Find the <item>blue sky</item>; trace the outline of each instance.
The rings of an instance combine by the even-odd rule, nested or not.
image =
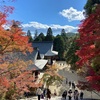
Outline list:
[[[7,2],[4,4],[16,7],[13,13],[14,14],[9,15],[8,19],[11,20],[16,20],[22,22],[23,29],[27,32],[29,29],[34,37],[35,30],[39,31],[38,32],[38,35],[40,32],[44,32],[42,33],[46,34],[48,28],[51,27],[54,35],[60,34],[61,30],[62,29],[64,28],[66,32],[76,32],[78,28],[78,24],[79,25],[81,20],[84,19],[83,12],[83,8],[86,3],[87,0],[15,0],[15,2]]]

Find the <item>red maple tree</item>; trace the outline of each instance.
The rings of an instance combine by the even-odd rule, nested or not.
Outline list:
[[[78,30],[80,37],[77,41],[79,46],[80,46],[80,50],[79,50],[75,53],[79,56],[80,60],[76,63],[81,67],[87,67],[87,71],[86,76],[87,81],[92,89],[94,89],[98,91],[100,91],[100,5],[98,5],[96,11],[90,15],[86,19],[81,22],[83,23],[79,26],[79,30]]]
[[[15,98],[21,95],[25,92],[29,92],[29,88],[32,87],[37,87],[41,85],[40,83],[36,84],[37,83],[33,82],[34,80],[34,76],[33,78],[32,72],[27,70],[28,65],[32,63],[29,61],[25,61],[27,62],[14,58],[12,55],[16,52],[23,52],[21,53],[26,54],[26,52],[30,52],[30,54],[33,50],[30,43],[28,42],[28,38],[19,26],[21,24],[17,21],[11,21],[11,24],[9,29],[7,30],[2,26],[7,25],[8,25],[7,16],[8,12],[12,13],[13,7],[9,7],[5,6],[2,8],[2,12],[0,12],[0,99],[4,98],[7,99],[11,100],[15,100]]]

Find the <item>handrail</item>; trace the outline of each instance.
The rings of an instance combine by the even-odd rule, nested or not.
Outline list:
[[[92,91],[99,96],[100,98],[100,94],[95,91]]]

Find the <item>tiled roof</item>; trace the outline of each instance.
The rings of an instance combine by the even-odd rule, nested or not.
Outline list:
[[[37,60],[33,63],[35,64],[29,65],[28,70],[38,70],[43,69],[46,64],[48,60],[40,59],[41,60]]]
[[[36,61],[34,60],[36,60],[38,55],[38,51],[36,50],[35,50],[31,53],[27,52],[26,55],[20,52],[15,53],[13,54],[14,58],[18,58],[23,60],[26,61],[30,60],[34,62]]]
[[[43,59],[45,55],[48,56],[48,55],[51,56],[56,55],[59,53],[57,52],[52,50],[53,46],[53,42],[34,42],[32,45],[34,49],[35,50],[31,53],[27,52],[26,55],[25,55],[20,52],[15,53],[11,54],[13,55],[9,54],[13,57],[11,58],[16,58],[21,59],[25,61],[28,61],[30,60],[34,63],[28,66],[28,70],[36,69],[37,70],[41,69],[46,65],[47,61],[48,60]]]
[[[53,50],[53,42],[51,40],[50,42],[46,41],[44,42],[33,42],[32,46],[34,47],[32,48],[36,47],[34,48],[38,48],[41,58],[44,58],[44,56],[53,56],[58,55],[58,52],[54,51]]]
[[[58,55],[58,52],[50,50],[44,55],[47,56],[51,56]]]
[[[53,46],[53,42],[49,41],[51,42],[45,41],[47,42],[33,42],[32,46],[35,47],[37,47],[39,50],[40,54],[44,54],[48,52],[50,50],[52,50]]]

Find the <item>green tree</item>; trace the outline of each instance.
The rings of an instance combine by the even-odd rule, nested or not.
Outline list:
[[[61,31],[61,35],[65,35],[66,37],[66,34],[65,29],[62,29]]]
[[[41,32],[34,41],[44,41],[45,37],[43,33]]]
[[[68,38],[66,34],[67,34],[63,28],[61,31],[61,35],[65,42],[69,39]]]
[[[58,58],[59,60],[63,60],[64,58],[64,54],[65,48],[64,50],[65,43],[63,38],[59,35],[57,35],[54,40],[54,50],[57,51],[58,51]]]
[[[29,42],[33,42],[33,40],[30,30],[27,31],[27,35],[29,38]]]
[[[45,38],[45,41],[53,41],[54,39],[52,29],[49,27],[47,31],[47,34]]]
[[[100,0],[87,0],[87,2],[84,7],[85,11],[85,12],[87,16],[94,12],[95,9],[97,4],[100,4]]]
[[[42,78],[43,83],[45,84],[46,82],[46,86],[49,87],[50,85],[54,85],[55,84],[56,86],[57,82],[59,84],[61,84],[63,80],[63,77],[57,73],[58,66],[55,64],[51,65],[53,66],[48,66],[48,67],[44,74]]]
[[[36,29],[34,35],[34,41],[38,36],[38,31]]]
[[[64,49],[66,52],[67,48],[67,45],[68,41],[67,32],[66,34],[65,29],[62,29],[61,32],[61,37],[63,38],[64,42]]]
[[[79,50],[79,46],[77,44],[76,40],[78,37],[78,35],[77,35],[74,37],[69,39],[69,44],[67,48],[66,57],[67,58],[65,58],[67,63],[71,65],[71,69],[74,69],[75,70],[77,66],[76,67],[76,62],[78,61],[79,57],[76,55],[75,54],[76,51]]]

